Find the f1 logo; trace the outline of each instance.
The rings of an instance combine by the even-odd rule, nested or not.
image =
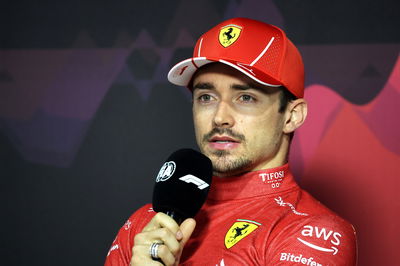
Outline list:
[[[194,184],[201,190],[209,186],[210,185],[195,176],[189,174],[179,178],[181,180],[187,183],[192,183]]]

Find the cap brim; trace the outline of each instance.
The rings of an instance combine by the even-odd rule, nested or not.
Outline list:
[[[219,62],[227,65],[236,69],[260,84],[273,87],[278,87],[283,85],[279,82],[271,77],[260,71],[256,68],[252,66],[228,60],[207,58],[205,57],[195,57],[184,60],[172,67],[168,74],[168,80],[172,83],[176,85],[183,86],[188,86],[191,80],[193,75],[200,67],[213,62]]]

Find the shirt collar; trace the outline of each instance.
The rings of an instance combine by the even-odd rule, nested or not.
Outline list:
[[[274,168],[248,172],[238,176],[220,178],[220,177],[213,176],[212,183],[208,197],[208,200],[219,201],[241,199],[260,196],[266,196],[264,195],[279,193],[283,191],[297,187],[297,185],[289,168],[288,163],[282,166]]]

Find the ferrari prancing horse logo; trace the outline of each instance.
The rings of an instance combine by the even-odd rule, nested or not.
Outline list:
[[[242,29],[241,27],[234,25],[227,25],[220,30],[219,35],[219,41],[222,46],[226,48],[227,47],[231,45],[238,39]]]
[[[238,220],[232,225],[228,231],[225,236],[225,245],[228,249],[235,245],[238,242],[247,236],[259,227],[261,224],[254,221],[240,219],[236,219]]]

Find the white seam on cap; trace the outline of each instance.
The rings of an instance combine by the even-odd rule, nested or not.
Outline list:
[[[251,75],[243,69],[238,66],[234,64],[229,62],[222,59],[219,60],[219,61],[236,69],[240,71],[252,79],[261,84],[266,85],[272,87],[279,87],[283,85],[277,84],[279,85],[274,84],[270,84],[262,81]]]
[[[200,52],[202,45],[203,38],[201,38],[199,45],[198,53],[198,57],[200,57]]]
[[[259,55],[250,65],[251,66],[253,66],[267,51],[271,45],[274,40],[274,37],[272,37],[270,41],[264,49]]]

